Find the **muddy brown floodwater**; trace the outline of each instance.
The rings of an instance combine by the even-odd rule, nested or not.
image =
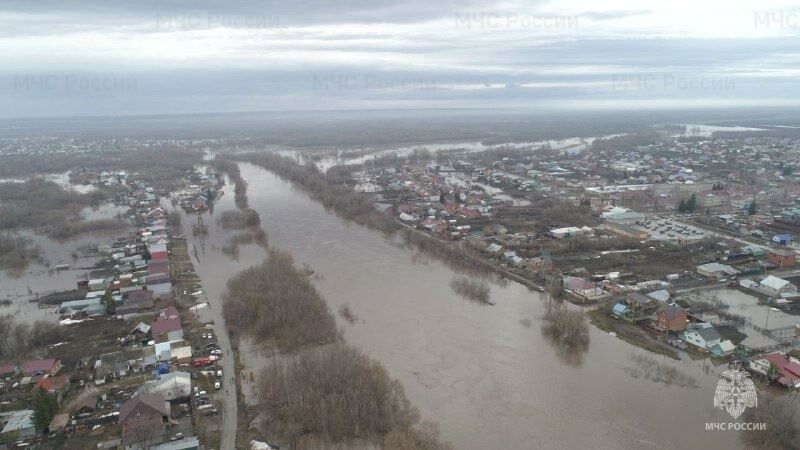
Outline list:
[[[515,283],[490,288],[495,307],[468,301],[455,294],[449,284],[455,272],[437,261],[424,261],[380,234],[340,219],[274,174],[250,164],[241,164],[241,173],[248,184],[249,205],[259,212],[271,246],[289,251],[300,264],[307,263],[317,274],[314,282],[335,314],[346,303],[357,320],[352,324],[337,317],[347,340],[384,364],[393,377],[401,381],[410,400],[420,410],[422,417],[439,423],[443,438],[461,449],[592,448],[741,448],[737,432],[705,431],[706,421],[731,421],[729,416],[713,407],[714,392],[721,370],[701,361],[678,362],[646,352],[592,327],[589,350],[579,355],[566,355],[556,350],[540,331],[546,300]],[[222,255],[218,248],[227,239],[217,227],[212,227],[203,249],[197,249],[208,263],[202,273],[204,286],[212,302],[218,302],[226,281],[243,267],[260,262],[264,252],[254,246],[243,247],[238,262]],[[677,369],[682,378],[693,382],[666,383],[640,367],[644,358]],[[247,355],[243,362],[255,373],[267,360]],[[223,202],[231,203],[231,193]]]

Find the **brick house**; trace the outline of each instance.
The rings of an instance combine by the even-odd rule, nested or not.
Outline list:
[[[768,253],[767,258],[769,262],[776,265],[781,268],[786,267],[794,267],[796,263],[796,256],[794,252],[789,250],[783,249],[771,249]]]
[[[686,329],[688,318],[688,314],[681,308],[675,305],[664,305],[656,311],[655,318],[651,324],[652,328],[661,332],[671,332],[682,331]]]

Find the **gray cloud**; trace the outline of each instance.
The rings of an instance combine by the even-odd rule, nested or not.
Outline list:
[[[540,107],[560,104],[591,107],[672,104],[784,104],[797,102],[800,91],[800,31],[793,26],[794,10],[781,7],[768,16],[758,3],[739,10],[730,5],[725,20],[705,23],[695,18],[701,11],[674,16],[670,9],[604,9],[588,0],[568,10],[551,1],[523,2],[342,0],[260,1],[231,0],[164,1],[38,1],[7,0],[0,7],[0,59],[0,117],[174,112],[423,107]]]

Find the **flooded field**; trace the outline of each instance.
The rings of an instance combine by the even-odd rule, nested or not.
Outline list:
[[[13,303],[9,306],[0,306],[0,314],[14,314],[19,322],[31,322],[41,319],[56,321],[58,317],[49,309],[39,309],[33,300],[37,297],[59,291],[76,289],[76,277],[84,273],[97,262],[97,257],[84,257],[82,251],[85,247],[101,242],[109,237],[93,236],[84,236],[64,242],[60,242],[28,231],[20,233],[39,248],[43,259],[42,263],[31,263],[22,274],[16,275],[6,271],[0,271],[0,299],[9,299]],[[66,264],[70,267],[65,270],[56,270],[56,266]]]
[[[758,347],[776,344],[778,340],[764,335],[753,327],[769,330],[779,339],[782,335],[790,336],[794,334],[794,325],[800,321],[800,317],[788,314],[778,309],[759,303],[756,297],[735,289],[719,289],[692,293],[685,296],[691,299],[696,299],[713,303],[718,302],[725,306],[725,311],[731,314],[742,317],[746,320],[746,324],[742,330],[747,336],[742,343],[750,347]],[[709,313],[707,319],[714,322],[723,320]]]
[[[678,362],[654,356],[592,327],[590,347],[585,352],[571,353],[556,349],[540,332],[546,303],[540,296],[515,283],[491,286],[492,306],[467,301],[453,292],[449,284],[455,273],[437,261],[427,261],[379,234],[342,220],[273,174],[250,164],[241,164],[241,172],[248,185],[249,205],[259,212],[271,246],[291,252],[299,265],[306,264],[315,271],[314,282],[335,313],[347,304],[354,320],[337,319],[346,339],[383,363],[394,377],[400,380],[413,404],[418,407],[423,418],[439,422],[443,437],[460,449],[511,448],[697,448],[740,448],[736,432],[705,432],[706,421],[727,421],[725,413],[713,408],[713,398],[719,371],[707,361]],[[236,260],[220,251],[229,236],[207,212],[202,217],[209,230],[207,237],[191,236],[191,216],[184,217],[184,229],[197,253],[196,267],[211,305],[212,320],[221,320],[221,297],[228,279],[239,270],[262,261],[265,252],[255,245],[243,246]],[[264,357],[250,354],[243,358],[249,372],[268,362]],[[215,214],[233,206],[231,193],[215,204]]]

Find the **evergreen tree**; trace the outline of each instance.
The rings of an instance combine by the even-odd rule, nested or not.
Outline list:
[[[686,204],[686,208],[687,212],[695,212],[697,204],[696,194],[693,193]]]
[[[56,397],[47,393],[42,389],[36,389],[33,399],[33,409],[34,413],[33,418],[34,423],[37,429],[41,431],[48,427],[58,409],[58,401]]]
[[[747,211],[748,215],[755,215],[757,212],[757,204],[755,200],[756,199],[753,199],[749,206]]]
[[[106,312],[109,314],[113,314],[115,310],[116,306],[116,302],[113,297],[110,290],[102,296],[101,300],[102,304],[106,307]]]
[[[683,199],[681,199],[678,206],[678,211],[681,212],[686,212],[686,201]]]

